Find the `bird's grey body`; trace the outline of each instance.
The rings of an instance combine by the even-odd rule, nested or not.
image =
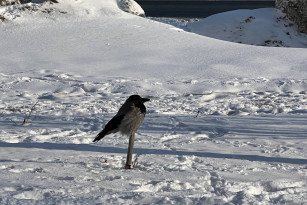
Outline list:
[[[143,103],[150,100],[146,98],[142,98],[138,95],[131,95],[125,102],[121,107],[115,116],[107,123],[105,127],[96,137],[92,142],[96,142],[104,137],[109,134],[119,132],[123,135],[126,135],[130,137],[126,167],[127,169],[127,166],[131,167],[131,162],[133,146],[135,132],[139,129],[145,117],[146,112],[146,108]]]
[[[140,109],[134,106],[130,106],[132,107],[129,107],[129,112],[124,116],[122,121],[119,127],[119,130],[123,136],[124,135],[131,136],[131,134],[135,133],[139,128],[143,121],[145,117],[145,112],[141,112]]]
[[[107,123],[105,127],[96,137],[93,142],[97,142],[98,141],[107,135],[110,134],[114,133],[119,132],[123,135],[125,135],[130,136],[136,132],[142,123],[145,117],[146,112],[146,108],[143,103],[147,101],[149,101],[149,99],[143,98],[137,95],[131,95],[125,102],[121,107],[115,116]]]

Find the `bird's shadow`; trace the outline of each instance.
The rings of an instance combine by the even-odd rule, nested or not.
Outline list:
[[[231,159],[243,160],[263,162],[278,163],[285,163],[292,164],[303,165],[307,164],[307,159],[293,158],[275,157],[271,157],[256,155],[224,154],[220,153],[206,152],[197,152],[180,150],[172,151],[174,150],[156,149],[134,148],[134,153],[139,155],[144,154],[168,155],[187,156],[194,156],[210,158]],[[63,150],[86,151],[93,152],[114,153],[118,153],[123,154],[127,152],[127,149],[115,147],[110,147],[93,145],[81,144],[68,144],[46,143],[12,143],[0,142],[0,147],[13,148],[34,148],[52,150]],[[0,163],[1,161],[5,161],[5,159],[0,159]]]

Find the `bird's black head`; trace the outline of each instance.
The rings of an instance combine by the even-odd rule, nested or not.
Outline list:
[[[147,98],[142,98],[141,96],[137,95],[132,95],[127,99],[133,102],[134,104],[143,103],[151,100]]]
[[[146,108],[143,103],[150,100],[150,99],[140,97],[139,95],[132,95],[128,98],[127,102],[129,99],[136,107],[140,109],[141,113],[145,113],[144,114],[146,113]]]

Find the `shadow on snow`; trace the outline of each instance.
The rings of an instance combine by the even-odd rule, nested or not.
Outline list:
[[[263,162],[287,163],[292,164],[300,164],[302,165],[307,164],[307,159],[292,158],[276,157],[271,157],[255,155],[226,154],[222,153],[202,152],[185,151],[181,150],[176,151],[159,149],[153,149],[135,148],[135,154],[146,154],[169,155],[176,155],[180,156],[184,155],[189,156],[194,156],[211,158],[232,159],[245,160]],[[95,152],[112,153],[116,153],[125,154],[128,150],[123,148],[109,147],[97,146],[93,145],[79,144],[68,144],[46,143],[10,143],[0,142],[0,147],[13,148],[32,148],[54,150],[65,150],[84,151]],[[0,159],[0,162],[7,161],[6,159]]]

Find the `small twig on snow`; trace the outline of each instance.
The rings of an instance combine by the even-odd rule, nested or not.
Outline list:
[[[133,162],[132,164],[134,169],[138,164],[138,156]]]
[[[31,116],[32,112],[37,104],[38,104],[39,101],[37,101],[32,107],[28,115],[25,116],[23,123],[23,125],[27,123],[29,120]]]
[[[197,118],[200,112],[201,111],[197,111],[197,113],[195,117],[196,118]]]

